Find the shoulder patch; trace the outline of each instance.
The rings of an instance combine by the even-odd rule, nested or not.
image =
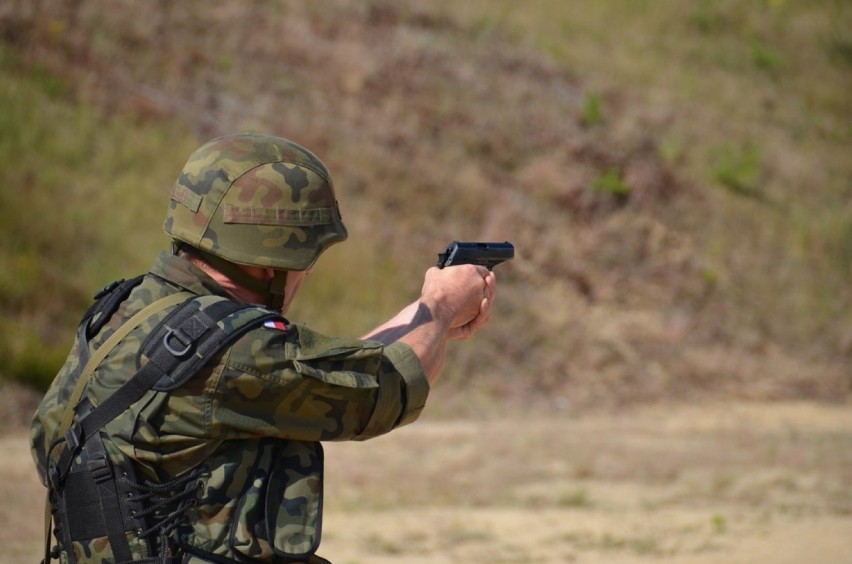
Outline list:
[[[276,331],[287,331],[287,326],[285,322],[281,320],[270,320],[263,323],[264,328]]]

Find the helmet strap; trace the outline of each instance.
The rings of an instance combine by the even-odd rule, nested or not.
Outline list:
[[[288,271],[284,270],[276,270],[268,288],[268,300],[267,305],[274,310],[279,310],[283,307],[285,296],[285,291]]]

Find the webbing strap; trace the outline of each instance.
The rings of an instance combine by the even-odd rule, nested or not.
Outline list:
[[[108,423],[140,399],[163,379],[167,382],[165,390],[171,389],[172,385],[182,383],[206,363],[227,344],[265,320],[280,319],[280,314],[267,310],[261,310],[252,305],[228,300],[218,301],[202,309],[197,300],[187,299],[188,293],[178,293],[157,301],[140,311],[119,328],[88,360],[69,401],[62,429],[67,442],[51,474],[56,476],[54,487],[59,487],[77,455],[79,446],[95,435]],[[116,391],[90,412],[74,421],[74,408],[79,401],[86,382],[114,346],[147,317],[180,301],[184,302],[158,326],[154,333],[160,332],[168,319],[171,327],[148,357],[148,362],[131,377]],[[48,498],[46,513],[45,562],[49,561],[51,515]],[[227,322],[220,327],[219,322],[244,309],[254,309],[256,314],[240,317],[239,323]],[[115,532],[109,537],[112,545]]]
[[[97,367],[120,341],[149,317],[181,302],[188,300],[193,295],[187,292],[179,292],[165,297],[153,302],[135,314],[108,338],[91,356],[85,366],[68,400],[60,428],[60,435],[64,435],[70,427],[74,414],[74,409],[81,397],[86,385]]]
[[[50,491],[49,489],[45,499],[44,532],[44,556],[42,564],[48,564],[51,560],[51,547],[52,533],[51,529],[52,525],[52,516],[50,498]]]
[[[74,414],[74,409],[78,402],[88,381],[96,368],[116,345],[122,339],[149,317],[169,307],[188,299],[192,295],[183,291],[160,299],[150,304],[138,312],[126,322],[109,338],[95,352],[88,360],[67,402],[60,428],[60,436],[64,436],[70,427]],[[52,517],[50,499],[50,490],[48,490],[45,505],[45,525],[44,529],[45,549],[44,563],[47,564],[51,559],[50,555],[52,534]]]
[[[100,435],[95,435],[86,446],[89,452],[88,466],[96,485],[98,502],[101,510],[98,516],[106,530],[112,552],[116,562],[124,562],[132,560],[132,554],[124,532],[124,524],[121,516],[120,501],[113,477],[110,462]]]
[[[142,368],[115,392],[107,398],[88,415],[79,422],[80,433],[77,438],[81,444],[146,394],[163,376],[171,373],[183,362],[202,359],[194,355],[190,358],[175,355],[165,346],[157,348],[154,354]],[[203,310],[199,310],[182,325],[194,328],[191,336],[196,340],[214,343],[210,348],[205,345],[204,349],[214,351],[230,334],[217,326],[219,320],[235,312],[252,306],[230,301],[221,301]],[[60,460],[71,452],[67,447],[60,456]],[[60,461],[59,468],[65,468]],[[203,345],[195,344],[199,349]]]
[[[85,318],[91,317],[88,322],[83,324],[86,331],[86,340],[88,341],[93,335],[97,335],[121,303],[126,300],[135,287],[139,285],[143,282],[144,274],[130,280],[123,280],[115,282],[105,287],[94,296],[96,301],[84,317]]]

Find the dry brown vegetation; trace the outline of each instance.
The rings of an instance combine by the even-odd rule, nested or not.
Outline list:
[[[450,239],[512,240],[518,259],[500,270],[502,284],[497,323],[471,346],[452,351],[447,379],[470,392],[464,404],[513,398],[525,403],[540,400],[574,408],[680,398],[734,397],[753,399],[807,398],[840,399],[850,391],[849,336],[841,314],[802,311],[803,303],[828,304],[818,293],[804,300],[801,287],[773,298],[768,295],[786,290],[771,280],[808,265],[789,255],[779,255],[774,271],[748,272],[749,255],[761,269],[784,242],[737,241],[723,217],[732,206],[686,173],[682,152],[663,148],[677,121],[689,120],[688,108],[646,108],[641,97],[618,89],[593,90],[564,63],[511,39],[502,26],[413,3],[223,3],[201,10],[192,3],[45,1],[4,11],[3,34],[9,44],[23,49],[27,63],[60,78],[71,97],[141,125],[178,120],[202,139],[229,130],[262,130],[294,138],[322,155],[334,172],[353,242],[331,252],[294,315],[331,331],[356,333],[399,307],[417,289],[418,273]],[[834,307],[848,305],[849,288],[822,277],[834,294]],[[743,225],[744,237],[772,238],[774,231]],[[769,225],[778,222],[773,214],[755,206],[753,217]],[[364,292],[354,291],[348,273],[357,271]],[[733,211],[734,218],[748,218],[748,202]],[[176,169],[183,158],[164,150]],[[144,269],[148,256],[130,259]]]

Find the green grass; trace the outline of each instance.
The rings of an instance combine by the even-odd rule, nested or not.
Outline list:
[[[157,248],[164,248],[166,240],[159,229],[165,209],[164,197],[181,165],[173,160],[163,160],[164,146],[184,153],[192,142],[190,136],[181,137],[173,127],[141,125],[117,116],[107,118],[92,108],[74,104],[61,80],[40,66],[27,67],[4,47],[0,47],[0,160],[3,188],[0,192],[0,227],[5,235],[0,240],[0,308],[5,313],[0,321],[2,372],[43,388],[52,378],[70,347],[74,327],[96,289],[118,277],[129,277],[147,269]]]

